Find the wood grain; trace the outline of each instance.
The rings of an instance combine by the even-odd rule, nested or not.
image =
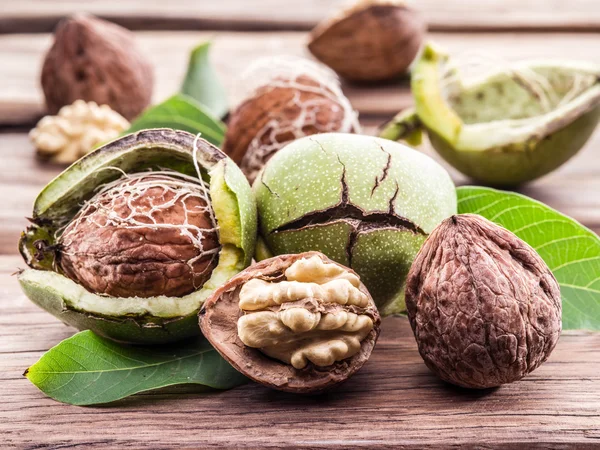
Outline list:
[[[239,74],[258,58],[286,54],[308,56],[305,47],[306,33],[292,33],[170,32],[139,32],[138,37],[139,44],[155,66],[156,83],[154,100],[158,102],[167,98],[178,90],[185,72],[190,50],[199,43],[208,39],[214,40],[211,58],[230,95],[233,104],[239,101],[243,90]],[[600,43],[599,35],[567,33],[475,33],[463,34],[433,33],[430,38],[446,47],[449,52],[456,54],[474,53],[491,55],[501,60],[517,60],[527,58],[570,58],[600,62],[600,54],[597,50]],[[33,124],[44,112],[44,101],[39,82],[39,76],[44,55],[52,40],[50,35],[27,35],[0,35],[0,60],[4,63],[2,75],[3,83],[0,87],[0,124]],[[354,85],[346,84],[343,89],[355,108],[363,115],[391,116],[412,103],[407,79],[400,82],[377,86]]]
[[[61,17],[78,12],[89,12],[114,21],[133,29],[199,30],[204,29],[239,30],[308,30],[325,17],[349,2],[345,0],[287,0],[283,2],[276,0],[254,0],[250,2],[242,0],[197,1],[193,0],[172,0],[168,2],[157,0],[104,0],[100,2],[83,2],[76,0],[63,0],[56,2],[32,0],[4,3],[0,15],[0,32],[50,32]],[[595,0],[572,0],[568,2],[540,0],[479,0],[475,3],[461,0],[419,0],[412,3],[422,12],[432,31],[502,30],[561,30],[600,31],[600,17]]]
[[[23,371],[37,360],[45,350],[72,334],[72,330],[30,303],[20,291],[15,278],[10,275],[20,263],[18,256],[0,256],[0,433],[3,448],[99,448],[132,446],[136,448],[209,447],[267,447],[296,446],[300,448],[454,448],[463,445],[488,448],[502,442],[503,448],[599,448],[600,437],[600,334],[564,333],[548,362],[522,381],[493,390],[477,392],[451,387],[436,379],[423,364],[407,321],[401,318],[385,319],[381,338],[371,359],[361,371],[339,389],[327,395],[311,397],[280,393],[252,384],[224,392],[182,386],[142,394],[102,407],[77,407],[60,404],[46,397],[22,376]]]

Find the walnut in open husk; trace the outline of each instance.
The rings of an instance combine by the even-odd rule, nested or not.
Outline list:
[[[98,145],[109,141],[117,137],[130,126],[129,122],[118,113],[114,111],[107,105],[98,105],[94,102],[86,102],[82,100],[77,100],[71,105],[62,107],[57,116],[46,116],[40,120],[36,126],[29,134],[31,140],[40,156],[61,164],[70,164],[91,151]]]
[[[247,91],[243,95],[244,99],[231,114],[223,149],[240,167],[251,182],[269,159],[280,149],[288,143],[304,136],[328,132],[342,132],[347,133],[360,131],[356,113],[342,92],[336,76],[324,66],[304,59],[292,57],[276,57],[259,60],[245,72],[243,84]]]
[[[535,369],[547,359],[557,343],[561,330],[561,298],[558,284],[552,273],[535,250],[507,230],[477,215],[454,215],[440,224],[431,234],[423,246],[413,264],[407,279],[406,300],[408,315],[422,357],[429,368],[445,381],[468,388],[489,388],[516,381]]]
[[[368,360],[379,333],[380,317],[369,293],[353,271],[330,260],[318,251],[294,255],[284,255],[263,261],[247,269],[221,287],[205,304],[200,314],[202,331],[220,353],[241,372],[258,382],[279,390],[301,393],[318,392],[338,384],[352,375]]]
[[[139,131],[109,142],[75,162],[44,188],[35,200],[29,226],[21,235],[19,250],[28,267],[18,274],[19,284],[30,299],[68,325],[122,342],[142,344],[164,344],[200,334],[197,315],[202,304],[218,287],[251,263],[256,240],[256,208],[251,189],[240,169],[220,150],[201,138],[186,132],[167,129],[152,129]]]
[[[56,114],[63,106],[68,105],[79,99],[108,105],[129,120],[135,118],[150,104],[153,88],[153,75],[152,66],[138,48],[131,32],[117,25],[88,15],[78,14],[61,21],[55,32],[55,41],[45,57],[41,77],[41,81],[49,114]]]
[[[421,46],[425,34],[426,26],[419,14],[407,6],[406,2],[397,0],[359,0],[354,5],[319,24],[312,32],[308,48],[316,58],[331,68],[344,78],[355,81],[378,81],[391,79],[405,74],[409,66],[416,56]]]

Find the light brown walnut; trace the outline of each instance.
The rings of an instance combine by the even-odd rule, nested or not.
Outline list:
[[[516,381],[535,369],[547,359],[557,343],[561,330],[561,300],[559,286],[551,271],[535,250],[509,231],[477,215],[454,215],[440,224],[431,234],[420,251],[412,266],[407,279],[406,300],[408,315],[422,357],[429,368],[444,380],[460,386],[472,388],[489,388]]]
[[[360,0],[350,7],[318,25],[312,32],[308,48],[315,57],[338,73],[341,77],[355,81],[378,81],[396,78],[405,74],[420,49],[426,30],[425,23],[418,13],[406,6],[405,2],[397,0]]]
[[[79,14],[60,21],[55,32],[55,39],[45,58],[42,70],[41,81],[49,114],[54,115],[64,106],[72,104],[75,100],[93,101],[100,105],[108,105],[127,119],[131,120],[138,116],[151,102],[153,87],[153,71],[152,66],[136,45],[133,33],[117,25],[88,15]]]

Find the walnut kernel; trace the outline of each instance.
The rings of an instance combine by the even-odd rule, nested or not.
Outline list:
[[[322,284],[318,284],[323,273],[341,268],[332,264],[324,263],[317,255],[310,258],[298,260],[286,270],[285,275],[292,274],[302,279],[311,279],[314,275],[314,282],[291,281],[287,280],[270,282],[256,278],[245,284],[240,291],[239,307],[245,313],[238,321],[238,333],[242,342],[247,346],[260,349],[265,354],[301,369],[311,362],[317,366],[327,366],[356,354],[360,349],[360,343],[373,328],[373,320],[368,316],[335,306],[355,306],[362,309],[368,306],[368,297],[358,289],[359,281],[357,275],[341,272],[342,278],[334,278]],[[352,275],[354,283],[343,275]]]
[[[107,105],[98,105],[94,102],[86,102],[82,100],[77,100],[71,105],[62,107],[57,116],[46,116],[39,121],[37,126],[28,134],[40,155],[58,163],[65,164],[71,163],[88,153],[100,144],[115,138],[129,127],[129,122],[118,113],[114,111]]]

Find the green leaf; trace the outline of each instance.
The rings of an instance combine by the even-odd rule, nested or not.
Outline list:
[[[541,203],[523,195],[479,187],[462,187],[457,189],[459,213],[472,213],[481,215],[511,231],[534,248],[544,260],[552,271],[560,284],[563,309],[563,329],[577,329],[600,330],[600,238],[593,232],[574,220]]]
[[[225,130],[225,125],[211,114],[204,110],[202,106],[198,102],[191,98],[181,94],[178,94],[165,101],[148,109],[137,119],[132,123],[130,128],[122,134],[128,134],[145,129],[154,128],[169,128],[186,131],[194,134],[201,133],[202,137],[216,146],[220,146],[224,138]]]
[[[199,384],[218,389],[229,389],[244,383],[248,380],[228,364],[211,346],[205,338],[199,338],[169,346],[151,347],[134,347],[121,345],[96,335],[90,331],[83,331],[63,341],[44,354],[40,359],[25,372],[25,376],[42,391],[50,397],[61,402],[76,405],[91,405],[111,402],[140,392],[178,384]]]
[[[224,117],[228,111],[228,106],[227,95],[224,87],[217,76],[209,60],[210,42],[206,42],[199,45],[191,52],[186,75],[181,88],[182,93],[193,98],[203,105],[217,117]]]

